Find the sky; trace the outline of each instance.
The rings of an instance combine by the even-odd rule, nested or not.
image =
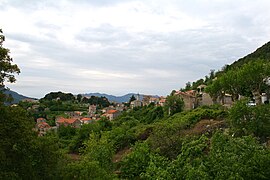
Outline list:
[[[16,76],[17,82],[13,84],[5,83],[10,89],[27,96],[39,98],[52,91],[70,92],[74,94],[96,92],[118,95],[123,95],[131,92],[144,94],[161,95],[167,95],[174,89],[181,89],[188,81],[192,82],[204,77],[212,70],[219,70],[226,64],[230,64],[242,57],[252,52],[270,40],[270,0],[145,0],[39,0],[0,0],[0,26],[6,37],[3,47],[10,49],[10,55],[21,70],[20,74]]]

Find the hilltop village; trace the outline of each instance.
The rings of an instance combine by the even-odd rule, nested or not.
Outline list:
[[[142,95],[141,99],[139,94],[131,96],[129,102],[118,103],[116,102],[109,102],[107,98],[103,97],[99,97],[75,96],[68,93],[57,92],[57,93],[52,92],[39,101],[37,100],[25,99],[20,102],[20,105],[27,106],[28,111],[34,113],[36,117],[36,124],[35,129],[38,133],[40,137],[46,134],[46,132],[51,130],[56,131],[61,126],[69,126],[73,128],[81,128],[82,125],[92,123],[98,121],[102,119],[106,119],[112,121],[123,113],[135,108],[139,108],[143,106],[147,106],[151,104],[157,106],[164,107],[166,101],[166,97],[159,97],[148,95]],[[196,102],[198,101],[195,97],[196,91],[190,91],[186,92],[176,91],[175,94],[183,99],[185,104],[184,106],[186,110],[194,109],[197,105]],[[72,111],[68,109],[68,105],[66,110],[63,104],[74,106],[79,105],[81,110]],[[51,104],[59,104],[64,107],[56,110],[54,105],[50,106],[43,104],[49,104],[45,101],[51,101]],[[101,102],[91,103],[87,102],[92,98],[102,99],[103,103]],[[53,98],[47,98],[51,94],[56,94],[60,95]],[[61,101],[61,97],[66,97],[64,96],[69,96],[66,101]],[[50,119],[50,114],[53,113],[59,114]],[[202,101],[200,105],[202,105],[206,102]],[[42,114],[42,117],[38,116],[38,114]],[[75,98],[69,98],[73,96]]]
[[[28,111],[34,112],[36,119],[36,123],[35,130],[38,132],[39,136],[45,135],[47,131],[51,130],[56,131],[61,126],[69,126],[73,128],[81,128],[82,125],[92,123],[104,119],[111,121],[120,116],[124,112],[128,112],[132,109],[150,105],[164,107],[166,104],[166,97],[160,97],[148,95],[131,95],[129,102],[118,103],[116,102],[111,102],[105,97],[83,96],[79,95],[75,96],[70,93],[52,92],[47,95],[39,101],[38,100],[24,99],[19,103],[23,106],[27,106]],[[201,84],[196,89],[198,90],[172,90],[171,95],[179,97],[183,102],[183,110],[188,111],[203,106],[210,106],[215,104],[219,104],[226,108],[230,108],[234,102],[232,95],[223,93],[225,94],[219,97],[215,100],[211,97],[209,93],[205,92],[207,85]],[[268,99],[266,93],[261,93],[261,103],[268,103]],[[91,99],[98,99],[101,101],[92,102]],[[256,103],[251,101],[248,105],[256,105]],[[58,104],[58,110],[53,104]],[[51,94],[55,98],[48,98]],[[78,110],[72,111],[72,105],[74,110],[74,108]],[[246,97],[239,97],[239,100],[244,98]],[[54,116],[50,116],[53,112]],[[52,101],[49,104],[48,101]],[[40,116],[37,114],[43,114]]]
[[[20,102],[20,105],[23,106],[36,117],[36,124],[35,129],[39,134],[40,137],[46,134],[46,132],[51,130],[55,131],[61,126],[69,126],[73,128],[80,128],[82,125],[92,123],[98,121],[102,119],[106,119],[112,121],[123,113],[143,106],[147,106],[150,104],[163,107],[165,103],[166,99],[165,97],[160,97],[148,95],[143,95],[141,99],[139,94],[131,96],[129,102],[118,103],[116,102],[109,102],[108,98],[102,97],[96,97],[92,96],[90,97],[78,95],[76,96],[66,93],[59,92],[55,93],[52,92],[40,100],[25,99]],[[92,102],[91,103],[91,99],[98,99],[101,101]],[[53,94],[55,98],[47,98]],[[58,94],[59,96],[55,95]],[[71,110],[76,109],[73,111]]]

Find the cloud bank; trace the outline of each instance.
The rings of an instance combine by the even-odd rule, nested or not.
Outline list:
[[[14,61],[21,69],[22,73],[17,77],[18,81],[14,84],[7,84],[10,88],[28,96],[37,97],[42,97],[50,91],[62,91],[75,93],[98,92],[120,95],[130,92],[164,95],[169,94],[172,89],[178,89],[182,87],[189,81],[194,81],[207,75],[211,69],[220,69],[224,64],[229,64],[251,52],[270,40],[270,2],[266,0],[250,1],[243,1],[221,0],[217,1],[203,0],[186,1],[182,0],[159,0],[155,1],[147,0],[121,0],[113,1],[105,0],[77,1],[65,0],[55,1],[51,0],[43,1],[28,0],[23,2],[18,0],[0,0],[0,26],[3,30],[6,37],[5,47],[9,48]]]

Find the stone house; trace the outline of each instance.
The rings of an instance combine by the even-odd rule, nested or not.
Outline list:
[[[163,107],[165,105],[166,99],[165,97],[161,96],[158,102],[158,106],[159,105]]]
[[[214,102],[210,95],[207,93],[202,92],[204,93],[200,94],[200,96],[198,96],[198,104],[199,106],[204,105],[208,105],[209,106],[214,104]]]
[[[234,104],[233,103],[232,95],[228,94],[224,94],[224,96],[219,98],[218,99],[218,103],[226,107],[230,107]]]
[[[97,111],[97,106],[95,105],[90,105],[88,111],[89,116],[90,115],[94,115]]]
[[[136,100],[135,100],[131,102],[130,101],[130,106],[132,109],[136,107],[140,107],[143,106],[143,102],[140,100],[140,96],[138,93],[136,96]]]
[[[159,100],[159,98],[157,97],[151,97],[149,101],[149,104],[154,103],[156,106],[158,104]]]
[[[38,118],[36,121],[36,123],[46,122],[46,119],[44,118]]]
[[[84,113],[80,111],[73,111],[71,112],[65,112],[65,114],[71,117],[76,118],[78,118]]]
[[[106,113],[111,110],[114,110],[116,108],[114,106],[110,105],[110,106],[102,109],[101,111],[102,113]]]
[[[207,86],[202,84],[203,85],[198,86],[197,90],[198,104],[199,106],[204,105],[211,105],[216,104],[214,103],[220,104],[226,107],[231,107],[233,103],[232,96],[229,94],[225,94],[221,97],[219,97],[216,101],[215,103],[214,101],[209,94],[204,91]]]
[[[159,97],[148,95],[143,95],[142,104],[144,106],[146,106],[152,103],[155,103],[153,104],[157,105],[159,101]]]
[[[93,119],[92,121],[92,118],[89,118],[85,117],[80,119],[82,125],[83,124],[87,124],[92,123]]]
[[[117,103],[115,106],[115,108],[116,110],[121,112],[125,110],[125,105],[120,103]]]
[[[130,105],[130,106],[132,109],[136,107],[140,107],[144,104],[139,100],[135,100],[131,102]]]
[[[59,125],[70,126],[76,128],[80,128],[81,126],[81,121],[77,118],[70,118],[68,119],[66,118],[61,117],[57,119],[56,122],[57,127],[61,126]]]
[[[121,112],[116,110],[109,110],[105,115],[109,120],[113,120],[121,114]]]
[[[47,123],[45,118],[38,118],[35,126],[36,131],[38,132],[38,136],[44,136],[49,129],[50,131],[50,127],[51,128],[49,124]]]
[[[180,96],[183,100],[184,102],[184,110],[190,110],[195,108],[197,104],[196,99],[195,92],[191,90],[191,91],[182,92],[180,91],[176,91],[175,94],[176,95]]]

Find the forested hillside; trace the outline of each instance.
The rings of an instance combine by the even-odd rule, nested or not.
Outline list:
[[[270,42],[267,43],[263,45],[263,46],[259,48],[254,52],[242,58],[241,58],[230,65],[228,66],[230,70],[231,69],[234,68],[239,67],[251,61],[258,59],[262,59],[266,61],[270,61]]]
[[[235,72],[242,68],[248,64],[251,66],[255,64],[263,63],[268,64],[270,61],[270,42],[267,43],[260,47],[255,51],[249,54],[244,57],[237,60],[231,64],[229,65],[225,65],[219,70],[211,70],[210,73],[203,78],[196,80],[198,81],[192,82],[187,82],[185,87],[180,89],[183,91],[190,90],[190,89],[197,90],[197,87],[201,85],[201,84],[210,85],[212,84],[214,80],[222,76],[224,76],[224,74],[227,74],[227,76],[230,76],[231,72]],[[253,76],[255,76],[254,71],[252,72],[248,70],[247,73],[248,73]],[[230,82],[226,82],[227,85]]]

